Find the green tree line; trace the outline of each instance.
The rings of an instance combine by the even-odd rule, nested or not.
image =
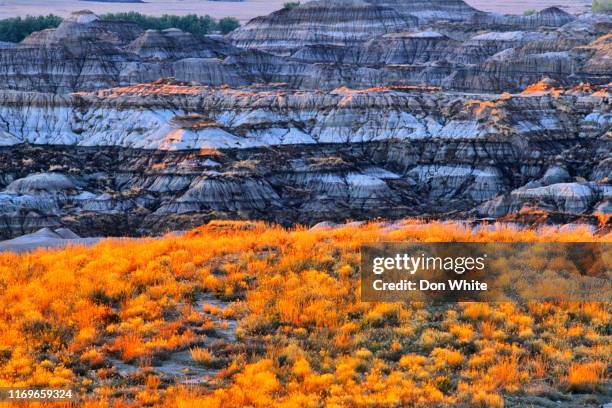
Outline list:
[[[592,3],[593,11],[597,12],[612,11],[612,0],[593,0],[593,5]]]
[[[111,13],[102,15],[101,19],[116,20],[127,20],[135,23],[144,29],[154,29],[161,30],[169,28],[177,28],[201,37],[216,31],[226,34],[238,28],[240,24],[238,20],[231,17],[227,17],[217,20],[207,15],[201,16],[193,14],[184,16],[168,15],[163,15],[159,17],[145,15],[135,12]],[[32,33],[40,30],[57,27],[62,21],[61,17],[53,15],[45,16],[31,16],[11,18],[0,20],[0,41],[11,42],[19,42]]]
[[[218,21],[208,15],[200,16],[193,14],[183,16],[171,15],[166,14],[159,17],[145,15],[135,12],[127,12],[125,13],[109,13],[101,16],[102,19],[115,20],[123,20],[130,21],[135,23],[144,29],[152,29],[161,30],[169,28],[177,28],[195,35],[203,36],[212,32],[217,31],[226,34],[238,28],[240,24],[237,19],[230,17],[223,18]]]
[[[44,29],[57,27],[62,21],[61,17],[53,15],[48,15],[46,16],[28,16],[24,18],[18,17],[0,20],[0,41],[11,42],[18,42],[33,32],[39,31]]]

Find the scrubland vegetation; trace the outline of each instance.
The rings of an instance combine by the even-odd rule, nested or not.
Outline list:
[[[171,235],[158,239],[105,241],[91,248],[73,247],[64,250],[0,255],[0,386],[39,386],[72,387],[88,395],[85,407],[163,406],[168,407],[401,407],[466,406],[501,407],[509,396],[586,394],[592,403],[610,387],[610,303],[461,304],[438,306],[419,303],[359,303],[359,245],[366,242],[387,241],[499,241],[584,242],[612,240],[610,233],[594,235],[586,228],[518,230],[500,224],[475,231],[461,225],[407,221],[391,228],[378,224],[312,230],[283,228],[256,223],[215,222],[181,236]],[[202,387],[191,387],[163,379],[151,369],[177,350],[187,352],[198,366],[214,369]],[[211,347],[203,345],[203,341],[231,319],[237,319],[236,341],[218,341]],[[137,372],[127,378],[117,376],[116,361],[138,366]],[[200,301],[205,295],[230,302],[225,310]]]
[[[295,8],[300,6],[300,2],[298,1],[291,1],[289,2],[285,2],[283,8],[286,10],[291,10]]]
[[[240,26],[239,21],[232,17],[227,17],[217,20],[207,15],[203,16],[195,15],[178,16],[174,15],[150,16],[135,12],[128,12],[124,13],[110,13],[102,15],[101,19],[132,21],[144,29],[152,29],[161,30],[171,28],[177,28],[198,36],[203,36],[216,31],[226,34],[234,30]],[[31,16],[11,18],[0,20],[0,41],[11,42],[19,42],[32,33],[43,29],[56,28],[62,21],[61,17],[54,15],[46,16]]]
[[[592,9],[596,12],[612,12],[612,0],[593,0]]]

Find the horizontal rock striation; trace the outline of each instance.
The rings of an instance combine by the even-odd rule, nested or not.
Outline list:
[[[409,18],[401,16],[398,12],[390,8],[376,6],[360,0],[319,0],[309,2],[294,8],[280,10],[267,16],[255,18],[242,28],[229,35],[233,44],[241,48],[263,50],[279,55],[290,55],[302,47],[312,45],[332,45],[349,46],[361,43],[373,37],[393,32],[403,31],[416,26],[416,17]]]
[[[254,50],[264,50],[291,59],[283,67],[269,72],[273,81],[289,83],[292,87],[329,89],[342,85],[353,87],[400,85],[431,85],[453,90],[480,92],[517,91],[548,76],[569,86],[583,82],[607,84],[611,76],[601,76],[601,67],[593,67],[584,56],[588,49],[599,56],[608,52],[611,46],[601,37],[608,33],[604,30],[612,20],[604,14],[574,17],[554,7],[529,16],[512,16],[481,12],[470,7],[462,1],[372,0],[367,3],[394,10],[404,18],[410,19],[410,28],[404,29],[398,24],[391,31],[377,30],[369,36],[333,40],[344,23],[330,11],[363,3],[343,2],[341,6],[333,2],[315,2],[255,19],[229,36],[237,47]],[[303,77],[318,78],[317,82],[304,80]],[[326,18],[320,18],[318,13],[325,12]],[[599,44],[588,48],[593,41]]]
[[[0,88],[50,93],[67,93],[149,82],[172,76],[181,81],[218,86],[267,85],[281,83],[292,89],[319,89],[330,90],[340,87],[363,88],[379,86],[436,86],[446,90],[495,93],[518,91],[548,76],[569,87],[580,83],[607,84],[610,80],[610,32],[612,15],[592,14],[576,18],[554,8],[528,17],[482,13],[458,1],[385,0],[387,1],[335,0],[311,2],[255,19],[223,40],[197,37],[176,29],[144,31],[132,23],[102,20],[90,12],[79,12],[66,19],[58,28],[34,33],[19,44],[0,45]]]
[[[554,89],[551,83],[539,84],[526,93],[474,99],[474,95],[395,89],[347,90],[305,92],[282,89],[225,89],[163,82],[68,96],[4,91],[0,96],[0,213],[0,233],[5,238],[46,227],[68,227],[82,235],[107,234],[114,235],[137,234],[184,228],[215,218],[254,218],[285,223],[314,223],[325,220],[387,218],[415,215],[501,218],[533,207],[570,217],[586,216],[609,208],[612,116],[608,89]]]
[[[69,228],[81,235],[137,235],[189,228],[212,219],[260,219],[286,224],[411,216],[488,219],[548,219],[558,222],[603,219],[598,213],[611,214],[612,114],[610,105],[612,16],[603,13],[573,17],[553,7],[531,16],[509,16],[479,12],[460,0],[333,0],[306,3],[253,20],[226,38],[196,36],[175,29],[145,31],[128,22],[102,20],[90,12],[76,12],[55,29],[34,33],[19,44],[0,44],[0,237],[7,238],[45,228]]]
[[[334,0],[332,1],[312,1],[291,9],[284,9],[266,16],[256,18],[229,35],[231,40],[237,47],[264,50],[280,55],[290,55],[302,47],[313,45],[336,45],[347,46],[356,45],[378,36],[395,32],[419,30],[438,26],[450,30],[468,32],[480,31],[484,29],[509,31],[516,30],[535,30],[545,27],[560,27],[577,19],[557,8],[550,8],[530,16],[514,16],[481,12],[471,7],[461,0],[437,0],[431,1],[419,0]]]
[[[469,21],[477,15],[482,13],[467,4],[462,0],[368,0],[369,3],[385,7],[392,8],[404,16],[409,17],[416,17],[420,24],[438,20],[455,21]]]
[[[290,55],[302,47],[313,45],[334,45],[351,46],[384,34],[427,27],[442,23],[448,23],[464,31],[476,31],[484,29],[513,30],[535,30],[542,27],[560,27],[577,19],[555,7],[547,9],[530,16],[514,16],[481,12],[471,7],[461,0],[448,1],[444,0],[333,0],[308,2],[294,8],[287,8],[265,16],[256,18],[230,35],[232,41],[237,47],[264,50],[280,55]]]
[[[162,31],[154,30],[147,30],[127,45],[126,51],[136,54],[145,61],[154,61],[177,60],[188,58],[222,58],[238,51],[234,47],[208,38],[201,38],[177,29],[167,29]]]
[[[86,42],[101,42],[116,45],[124,45],[137,38],[143,31],[139,26],[131,22],[103,20],[90,11],[83,10],[75,12],[63,20],[61,24],[55,29],[49,29],[34,33],[27,37],[22,41],[21,45],[35,47],[51,47],[58,46],[67,47],[73,50],[78,51]]]
[[[494,13],[476,13],[469,22],[473,27],[489,28],[493,27],[499,29],[514,30],[518,29],[523,30],[533,30],[542,27],[561,27],[576,20],[575,17],[556,7],[551,7],[528,16],[510,15],[502,15]]]
[[[126,84],[153,81],[163,77],[178,77],[183,80],[218,85],[224,84],[243,85],[249,82],[232,66],[225,66],[221,61],[236,51],[231,45],[217,40],[196,37],[176,29],[161,31],[144,31],[134,24],[120,21],[105,21],[90,12],[78,12],[63,21],[59,27],[35,33],[11,47],[0,47],[0,88],[45,92],[64,93],[80,90],[92,90]]]
[[[453,54],[454,50],[462,44],[438,32],[406,32],[386,35],[369,41],[360,48],[356,62],[360,65],[369,66],[381,66],[397,64],[407,64],[411,65],[420,64],[427,64],[431,62],[444,61],[448,56]]]

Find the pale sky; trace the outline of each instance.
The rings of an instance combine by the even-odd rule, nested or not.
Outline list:
[[[194,0],[145,0],[147,3],[111,3],[77,0],[0,0],[0,18],[31,14],[32,15],[51,14],[65,15],[77,10],[88,9],[100,14],[107,12],[136,11],[146,14],[156,15],[165,14],[208,14],[216,18],[232,16],[244,21],[260,15],[264,15],[280,8],[288,0],[248,0],[240,2]],[[468,4],[485,11],[521,14],[528,9],[540,9],[556,5],[564,6],[566,11],[577,12],[586,10],[585,6],[591,3],[591,0],[492,0],[467,0]]]

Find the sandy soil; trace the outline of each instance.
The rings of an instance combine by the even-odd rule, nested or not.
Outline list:
[[[71,0],[0,0],[0,18],[31,14],[31,15],[50,14],[66,15],[75,10],[88,9],[97,13],[131,11],[131,10],[153,15],[167,14],[208,14],[216,18],[228,16],[233,16],[245,21],[257,16],[267,14],[282,7],[286,0],[247,0],[243,2],[195,0],[145,0],[147,3],[108,3],[91,1]],[[467,0],[470,4],[482,10],[520,14],[529,9],[540,9],[554,5],[563,7],[569,12],[581,12],[586,10],[587,5],[591,4],[591,0],[509,0],[501,2],[496,2],[488,0]]]

